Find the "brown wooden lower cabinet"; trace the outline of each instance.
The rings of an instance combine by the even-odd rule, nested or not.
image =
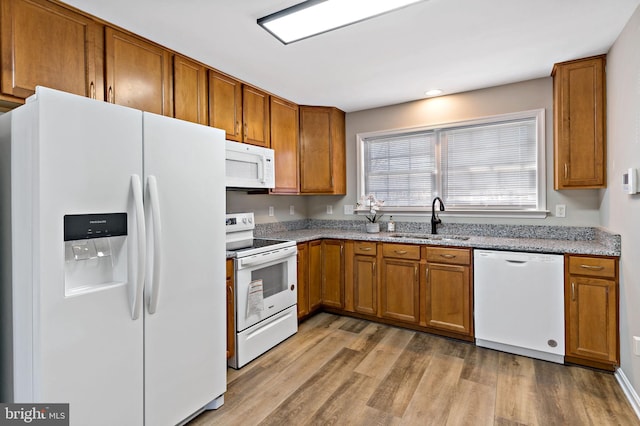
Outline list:
[[[353,310],[359,313],[371,315],[377,315],[378,309],[378,299],[377,294],[378,290],[376,246],[376,242],[355,242],[354,247],[352,279],[353,279]]]
[[[309,314],[309,256],[308,243],[299,243],[297,247],[297,313],[298,319],[305,317]]]
[[[414,245],[365,241],[316,240],[298,245],[299,255],[299,318],[304,317],[322,308],[334,313],[354,316],[470,341],[474,338],[473,315],[473,265],[471,248]],[[619,364],[618,257],[565,255],[565,300],[566,362],[610,370]]]
[[[322,253],[322,240],[309,241],[309,254],[308,258],[309,260],[308,266],[309,272],[309,311],[310,313],[320,309],[322,302],[322,278],[323,274]]]
[[[434,328],[469,335],[473,335],[472,324],[472,301],[473,293],[471,275],[471,249],[432,247],[427,247],[426,302],[426,326]]]
[[[568,255],[565,258],[565,318],[566,340],[566,357],[567,361],[603,368],[612,369],[619,363],[618,267],[616,258],[592,257]]]
[[[230,358],[235,355],[235,311],[234,277],[234,259],[226,259],[226,279],[227,301],[227,358]]]
[[[327,239],[322,241],[322,305],[340,309],[344,308],[344,241]]]

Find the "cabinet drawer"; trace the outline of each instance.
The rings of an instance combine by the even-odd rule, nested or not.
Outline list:
[[[356,241],[354,244],[354,254],[359,255],[368,255],[375,256],[377,251],[375,242],[369,242]]]
[[[616,277],[615,263],[615,259],[608,258],[592,257],[570,256],[569,259],[569,273],[577,275],[585,275],[603,277]]]
[[[461,249],[441,247],[427,247],[427,262],[441,263],[465,265],[470,264],[471,255],[470,254],[470,249]]]
[[[383,256],[385,257],[418,260],[420,259],[420,245],[395,244],[389,243],[385,243],[383,246]]]

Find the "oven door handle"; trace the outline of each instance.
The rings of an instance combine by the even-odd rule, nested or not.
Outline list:
[[[297,253],[296,247],[287,247],[285,248],[276,250],[262,254],[253,255],[245,258],[238,259],[238,268],[240,269],[251,266],[263,264],[277,260],[287,258],[293,256]]]

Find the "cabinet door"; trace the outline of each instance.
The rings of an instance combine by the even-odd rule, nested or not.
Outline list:
[[[243,134],[243,142],[265,147],[270,147],[270,135],[269,94],[250,86],[242,85],[242,98]]]
[[[235,339],[236,335],[235,330],[235,299],[234,276],[234,261],[231,259],[227,259],[226,264],[226,278],[227,300],[227,314],[226,318],[227,324],[227,358],[233,357],[235,353]]]
[[[99,99],[103,99],[103,84],[102,57],[95,52],[103,46],[102,26],[84,16],[47,1],[35,0],[3,0],[1,4],[1,15],[2,93],[19,98],[26,98],[34,93],[36,84],[75,94]]]
[[[173,60],[173,95],[174,117],[180,119],[206,125],[208,124],[207,103],[207,71],[205,67],[179,55],[174,55]]]
[[[381,292],[381,317],[413,323],[419,323],[419,262],[415,261],[390,258],[383,258],[381,267],[382,267],[380,286]]]
[[[333,193],[333,165],[330,160],[332,156],[331,131],[331,116],[329,108],[317,107],[300,107],[300,145],[301,177],[301,193]]]
[[[566,318],[568,322],[567,327],[567,345],[566,350],[567,356],[575,356],[597,361],[617,363],[618,359],[617,326],[617,295],[615,281],[605,279],[574,276],[570,276],[565,290]]]
[[[322,281],[323,273],[322,250],[322,240],[317,240],[309,242],[309,291],[309,312],[313,312],[318,309],[319,309],[322,303]]]
[[[466,266],[431,263],[427,265],[426,321],[429,327],[471,335],[471,314],[470,305],[471,299],[470,268]]]
[[[297,258],[297,277],[298,281],[297,294],[297,303],[298,319],[309,314],[309,252],[307,243],[301,243],[296,246],[298,251]]]
[[[242,140],[242,86],[241,82],[230,77],[209,69],[209,125],[226,131],[226,139],[241,142]]]
[[[554,111],[555,189],[588,188],[606,188],[605,163],[606,159],[605,144],[605,60],[603,56],[559,64],[554,67]]]
[[[271,147],[275,152],[275,188],[270,192],[275,193],[290,193],[294,194],[299,192],[299,178],[298,145],[298,106],[294,104],[273,96],[271,96],[270,107],[270,115]]]
[[[372,315],[377,315],[377,277],[376,256],[354,255],[354,262],[353,270],[354,290],[354,310],[360,313]]]
[[[340,240],[324,240],[322,244],[323,267],[322,288],[322,305],[342,309],[344,306],[344,242]]]
[[[171,116],[173,112],[171,107],[170,90],[171,71],[170,66],[170,55],[167,50],[126,33],[107,27],[105,32],[106,56],[106,101],[153,113]]]

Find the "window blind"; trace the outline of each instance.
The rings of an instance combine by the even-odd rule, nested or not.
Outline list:
[[[537,130],[535,117],[507,122],[443,130],[440,135],[442,146],[443,191],[445,204],[450,208],[503,208],[532,209],[537,207]]]
[[[420,206],[426,206],[430,204],[435,185],[436,160],[435,156],[436,134],[432,131],[418,133],[397,135],[364,139],[365,194],[373,194],[378,199],[385,200],[385,206],[401,207]]]

